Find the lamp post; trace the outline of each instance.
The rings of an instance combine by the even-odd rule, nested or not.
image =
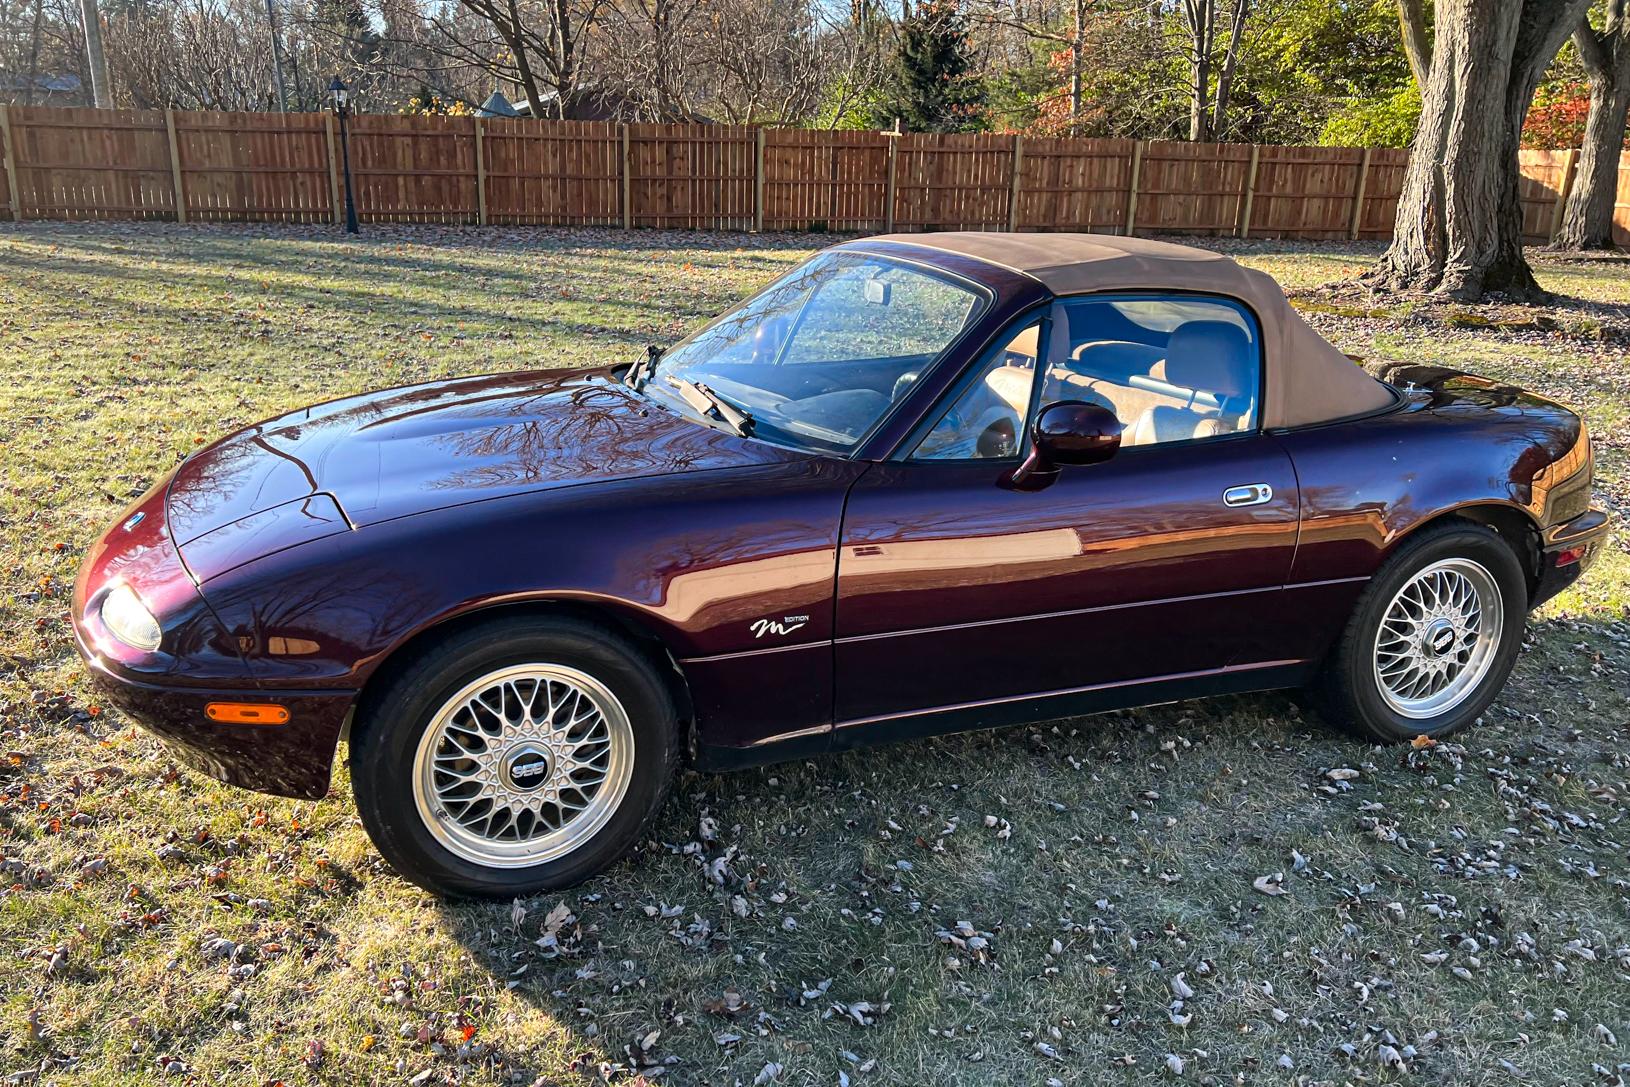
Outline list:
[[[329,87],[334,111],[337,117],[342,154],[346,220],[346,231],[351,234],[358,234],[358,222],[354,200],[349,155],[347,127],[349,92],[345,83],[336,75]]]

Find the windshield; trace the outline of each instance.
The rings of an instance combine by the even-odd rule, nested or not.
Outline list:
[[[664,354],[643,388],[679,409],[697,416],[695,384],[749,415],[753,434],[783,444],[829,452],[850,452],[918,376],[947,349],[983,306],[985,298],[973,289],[930,272],[871,255],[835,252],[819,255]]]

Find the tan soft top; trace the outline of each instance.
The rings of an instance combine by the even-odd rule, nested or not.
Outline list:
[[[1276,282],[1267,274],[1243,267],[1224,255],[1200,249],[1142,238],[1074,233],[943,232],[886,235],[869,240],[908,244],[968,256],[1030,276],[1059,296],[1096,292],[1172,290],[1221,294],[1245,303],[1261,321],[1264,352],[1263,421],[1269,428],[1308,425],[1377,410],[1394,403],[1395,395],[1321,337],[1291,307]]]

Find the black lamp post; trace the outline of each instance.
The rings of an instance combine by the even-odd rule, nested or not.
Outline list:
[[[336,75],[329,87],[335,113],[338,119],[340,144],[342,152],[346,221],[346,231],[351,234],[358,234],[358,222],[354,200],[349,155],[347,126],[349,91],[345,83]]]

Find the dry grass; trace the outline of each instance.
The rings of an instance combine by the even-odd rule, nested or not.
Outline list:
[[[298,804],[229,790],[178,768],[159,745],[95,703],[72,650],[66,610],[77,557],[126,499],[208,437],[305,402],[375,386],[461,372],[625,358],[646,341],[664,342],[801,258],[813,238],[376,230],[349,244],[324,230],[29,225],[0,231],[0,542],[0,865],[0,1074],[55,1083],[574,1083],[639,1074],[681,1082],[799,1084],[1192,1083],[1621,1083],[1630,1072],[1630,710],[1630,559],[1619,542],[1587,582],[1540,613],[1514,681],[1480,728],[1428,751],[1369,748],[1337,736],[1283,695],[1220,700],[932,741],[720,777],[687,776],[642,855],[575,892],[516,904],[448,907],[397,880],[370,851],[341,778],[326,801]],[[1584,410],[1599,444],[1601,493],[1621,523],[1629,502],[1630,360],[1583,325],[1554,333],[1451,325],[1413,307],[1381,305],[1363,315],[1313,314],[1342,346],[1388,357],[1441,360],[1549,391]],[[1361,266],[1373,249],[1252,243],[1245,258],[1305,288]],[[1611,326],[1630,304],[1623,271],[1544,264],[1541,279],[1581,298],[1566,314]],[[1262,896],[1252,879],[1281,870],[1289,894]],[[703,867],[729,852],[722,887]]]

